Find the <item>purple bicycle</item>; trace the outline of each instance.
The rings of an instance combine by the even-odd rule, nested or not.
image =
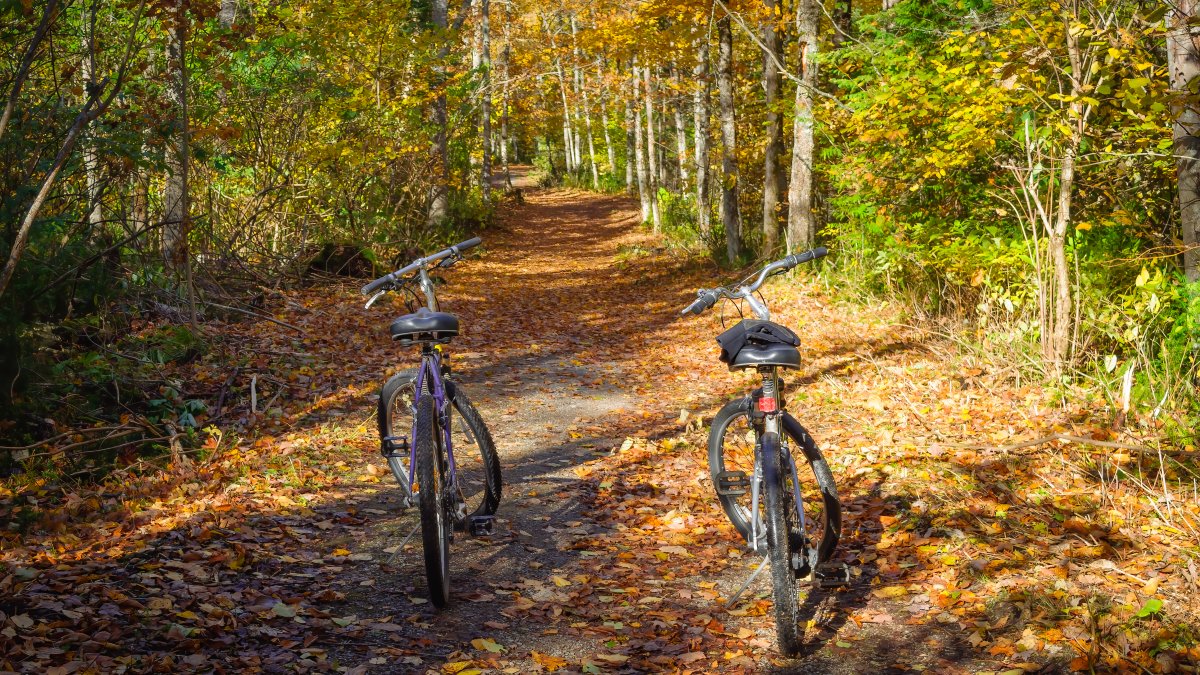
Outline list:
[[[455,530],[467,532],[474,536],[489,536],[501,495],[500,463],[491,434],[476,409],[450,376],[449,356],[443,348],[459,333],[459,318],[440,311],[430,270],[445,269],[462,260],[462,252],[481,243],[477,237],[415,261],[370,283],[361,290],[364,295],[372,294],[366,309],[388,292],[403,292],[409,313],[394,320],[390,327],[391,338],[402,346],[421,346],[421,363],[417,369],[403,371],[391,377],[382,388],[377,408],[381,450],[403,491],[403,506],[419,505],[427,584],[431,602],[440,609],[449,603],[449,547]]]

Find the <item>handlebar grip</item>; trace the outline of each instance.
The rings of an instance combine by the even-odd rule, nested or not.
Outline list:
[[[681,315],[691,314],[698,315],[710,308],[716,303],[718,297],[715,292],[708,290],[699,290],[697,299],[681,312]]]
[[[477,246],[482,243],[482,238],[476,237],[460,243],[450,248],[460,253],[466,250]]]
[[[390,273],[368,284],[361,289],[361,293],[364,295],[368,295],[388,284],[394,282],[394,273]]]
[[[829,252],[827,248],[822,246],[811,250],[789,256],[785,260],[789,269],[803,263],[826,256]]]

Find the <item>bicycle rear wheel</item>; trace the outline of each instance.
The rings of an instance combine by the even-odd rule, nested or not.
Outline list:
[[[784,458],[791,456],[795,461],[799,486],[800,503],[803,508],[804,522],[796,524],[794,535],[802,540],[801,547],[815,552],[818,563],[830,560],[840,537],[841,513],[835,482],[827,463],[809,434],[789,413],[781,414],[782,433],[779,439]],[[709,466],[714,486],[718,485],[722,472],[742,472],[749,480],[753,477],[755,448],[758,442],[758,435],[750,416],[751,398],[745,397],[726,404],[714,418],[708,441]],[[751,521],[751,497],[748,487],[745,494],[718,495],[722,508],[737,531],[748,541]],[[758,532],[764,532],[765,518],[761,502],[758,517]],[[810,567],[806,562],[798,571],[802,576],[808,574]],[[785,460],[780,466],[790,474],[790,467]]]
[[[797,513],[794,507],[792,471],[783,460],[779,435],[772,433],[763,435],[761,448],[767,545],[771,572],[777,640],[780,653],[789,656],[799,653],[801,646],[801,635],[799,627],[799,607],[796,568],[803,555],[801,540],[791,535],[799,526]]]
[[[437,425],[434,399],[427,394],[417,399],[415,408],[414,441],[416,456],[417,499],[420,509],[422,536],[426,574],[430,599],[434,606],[441,608],[447,606],[449,599],[449,545],[452,522],[446,507],[445,460],[442,452]]]
[[[458,500],[464,505],[465,517],[456,518],[455,527],[463,528],[471,516],[493,515],[501,499],[501,472],[499,458],[491,435],[478,412],[455,382],[446,381],[446,394],[452,405],[449,413],[458,490]],[[409,438],[414,424],[414,409],[416,371],[406,370],[391,377],[382,388],[378,405],[378,421],[380,438]],[[407,472],[402,458],[389,458],[388,462],[397,480],[407,486]]]

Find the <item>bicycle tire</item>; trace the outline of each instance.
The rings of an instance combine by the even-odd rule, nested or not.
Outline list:
[[[780,653],[787,657],[797,654],[802,646],[799,625],[798,581],[793,561],[794,554],[801,553],[794,548],[798,541],[792,534],[797,519],[791,491],[791,471],[783,465],[779,435],[767,432],[761,440],[767,546],[771,573],[777,641]]]
[[[841,510],[836,485],[829,467],[812,438],[800,423],[785,411],[781,416],[781,426],[790,448],[800,448],[813,477],[812,481],[807,480],[798,463],[797,468],[806,523],[805,537],[815,541],[819,562],[826,562],[831,558],[840,538],[841,522]],[[714,417],[708,441],[709,467],[715,491],[719,474],[727,470],[742,470],[752,475],[754,446],[759,442],[748,423],[752,398],[744,397],[728,402]],[[748,541],[750,530],[750,494],[739,495],[718,495],[718,499],[728,519],[741,536]],[[727,447],[726,438],[740,418],[744,418],[747,437],[735,448]]]
[[[457,529],[465,529],[472,516],[494,515],[499,505],[502,494],[502,479],[500,462],[493,438],[488,428],[477,410],[459,386],[447,381],[447,394],[454,408],[465,422],[476,442],[480,463],[477,473],[481,474],[484,489],[478,500],[478,506],[471,511],[466,518],[456,520],[455,525]],[[472,496],[464,493],[461,489],[465,482],[461,478],[469,465],[461,463],[461,459],[469,459],[473,464],[475,456],[466,457],[467,453],[456,451],[455,458],[458,465],[460,497],[467,504],[469,510],[473,501]],[[449,423],[453,426],[452,416]],[[456,441],[456,448],[460,447]]]
[[[416,400],[414,428],[414,443],[416,451],[417,500],[419,505],[426,576],[430,600],[435,607],[444,608],[449,603],[449,545],[450,529],[449,516],[445,507],[444,478],[444,461],[439,443],[434,399],[428,395],[423,395]]]
[[[464,529],[471,516],[493,515],[497,510],[502,494],[502,483],[500,463],[492,435],[478,412],[462,390],[455,383],[446,381],[447,396],[455,410],[467,425],[474,443],[467,443],[465,434],[454,441],[460,497],[467,506],[466,517],[455,520],[456,529]],[[378,404],[378,423],[380,439],[406,434],[412,423],[400,420],[401,407],[405,407],[405,396],[410,402],[415,396],[416,370],[406,370],[393,375],[382,387]],[[396,466],[391,467],[398,480],[403,480]],[[389,465],[398,460],[394,458],[389,461]],[[451,418],[450,423],[453,430],[454,422]]]

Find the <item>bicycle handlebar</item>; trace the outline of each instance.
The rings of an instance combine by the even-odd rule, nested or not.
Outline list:
[[[826,256],[829,252],[826,247],[818,247],[811,250],[788,256],[767,265],[761,270],[753,283],[747,286],[741,286],[735,292],[722,287],[711,289],[701,289],[697,291],[697,299],[681,311],[681,315],[691,314],[697,315],[714,306],[720,298],[737,299],[747,297],[759,289],[768,277],[775,273],[780,273],[788,270],[800,264]]]
[[[402,268],[377,279],[368,284],[361,289],[362,295],[368,295],[390,284],[395,284],[405,275],[424,266],[451,256],[459,256],[464,251],[478,245],[482,242],[481,238],[475,237],[423,258],[417,260]]]

